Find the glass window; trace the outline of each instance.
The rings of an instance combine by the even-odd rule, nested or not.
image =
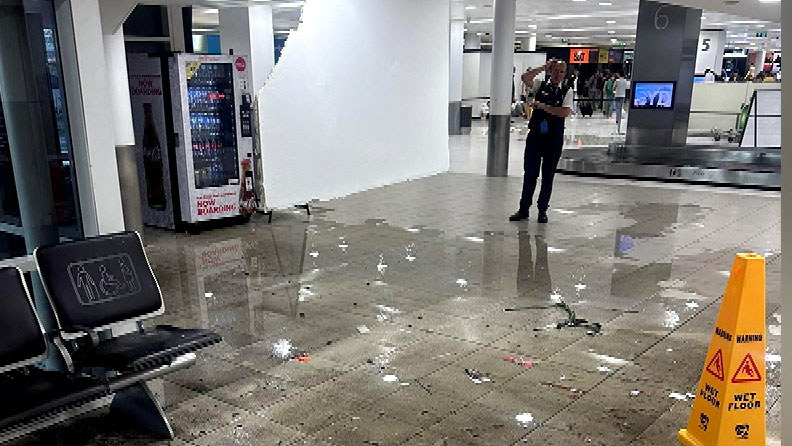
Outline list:
[[[41,244],[82,237],[82,232],[66,103],[61,69],[53,2],[49,0],[11,0],[0,3],[0,260],[25,255]]]

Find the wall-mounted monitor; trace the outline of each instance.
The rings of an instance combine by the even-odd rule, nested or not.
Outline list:
[[[633,95],[631,108],[643,109],[672,109],[674,102],[675,82],[632,82]]]

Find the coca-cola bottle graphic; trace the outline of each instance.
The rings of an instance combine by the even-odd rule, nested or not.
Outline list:
[[[150,208],[157,210],[162,210],[166,209],[166,196],[164,188],[163,161],[163,154],[157,131],[153,120],[152,107],[152,103],[144,103],[144,128],[142,144],[144,170],[146,183],[147,201]]]

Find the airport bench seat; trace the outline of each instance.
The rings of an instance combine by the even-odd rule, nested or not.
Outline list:
[[[26,373],[7,373],[0,376],[0,394],[4,403],[0,406],[0,429],[15,425],[33,419],[62,412],[109,395],[109,391],[107,385],[94,378],[79,376],[70,376],[61,372],[45,371],[31,367]]]
[[[122,372],[142,371],[169,364],[176,358],[188,353],[196,351],[221,341],[220,336],[208,330],[196,329],[184,329],[165,325],[161,325],[150,329],[146,329],[141,332],[133,332],[101,341],[97,344],[79,348],[71,355],[75,363],[83,367],[99,367]]]
[[[0,401],[0,443],[10,440],[81,414],[109,405],[111,410],[126,415],[160,437],[173,439],[173,429],[148,385],[148,381],[194,364],[196,351],[221,341],[220,336],[208,330],[179,328],[165,325],[145,329],[142,322],[165,311],[160,290],[147,259],[139,236],[133,231],[39,248],[34,253],[39,276],[55,318],[55,328],[46,334],[40,323],[21,271],[14,268],[0,268],[0,340]],[[48,356],[48,341],[52,341],[66,364],[68,372],[40,370],[36,365]],[[130,332],[131,323],[138,328]]]

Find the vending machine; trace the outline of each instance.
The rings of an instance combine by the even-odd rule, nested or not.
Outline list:
[[[253,147],[252,98],[248,65],[245,56],[230,55],[169,54],[165,55],[129,54],[128,65],[144,223],[171,229],[182,229],[212,220],[249,216],[256,208],[252,165]]]

